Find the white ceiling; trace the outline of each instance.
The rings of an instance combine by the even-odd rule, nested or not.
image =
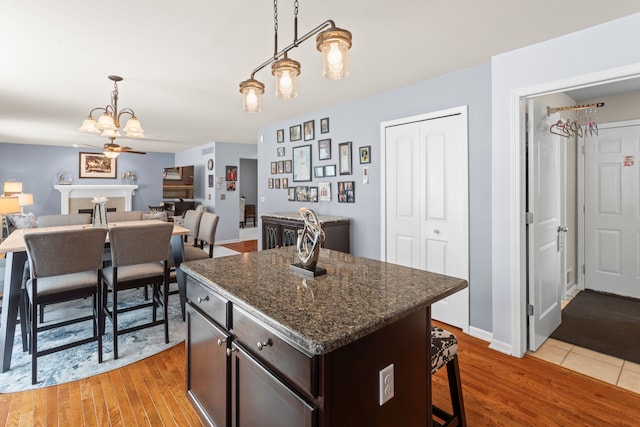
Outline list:
[[[273,1],[257,0],[111,1],[105,4],[83,0],[46,1],[22,0],[4,2],[0,15],[0,142],[70,146],[74,144],[104,144],[104,138],[76,131],[91,108],[107,105],[113,85],[106,75],[121,75],[119,108],[131,107],[144,125],[146,140],[118,139],[119,143],[139,150],[175,152],[214,141],[255,144],[259,127],[489,61],[491,56],[640,11],[640,1],[605,2],[594,0],[540,0],[533,2],[501,0],[471,0],[445,1],[421,0],[345,0],[299,1],[299,36],[328,19],[353,33],[350,78],[338,81],[322,80],[320,57],[311,38],[289,54],[302,63],[298,99],[286,101],[275,98],[270,70],[259,71],[255,77],[266,85],[262,114],[242,113],[238,84],[273,53]],[[293,1],[279,3],[279,48],[289,44],[293,38]]]

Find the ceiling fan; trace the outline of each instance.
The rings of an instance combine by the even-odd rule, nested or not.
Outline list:
[[[123,153],[142,154],[146,154],[146,152],[133,150],[131,147],[123,147],[115,143],[115,137],[109,137],[110,142],[105,144],[101,147],[85,144],[84,146],[93,148],[102,149],[105,154],[110,153],[120,154]]]

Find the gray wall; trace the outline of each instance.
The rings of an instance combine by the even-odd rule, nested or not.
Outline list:
[[[283,211],[297,211],[303,203],[287,201],[287,189],[268,189],[268,178],[288,178],[289,186],[300,185],[316,186],[319,181],[332,182],[332,201],[311,206],[320,214],[344,216],[351,218],[351,250],[356,255],[380,260],[380,202],[380,123],[387,121],[468,104],[469,118],[470,264],[470,321],[472,326],[490,332],[492,328],[491,261],[490,247],[491,225],[491,64],[484,64],[426,81],[297,118],[263,127],[259,130],[264,142],[258,144],[258,191],[260,200],[258,207],[260,214]],[[353,148],[353,175],[320,179],[314,178],[312,182],[293,183],[291,174],[271,175],[270,162],[291,158],[292,147],[311,144],[313,165],[338,164],[338,143],[351,141]],[[289,142],[289,127],[315,119],[315,140]],[[337,203],[336,189],[338,181],[355,181],[355,204]],[[332,138],[332,159],[318,162],[317,140]],[[358,148],[362,146],[371,146],[371,165],[359,165]],[[330,133],[320,134],[320,118],[330,118]],[[362,184],[362,166],[369,166],[369,185]],[[276,143],[277,129],[285,129],[285,143]],[[277,157],[277,147],[285,147],[285,157]]]
[[[0,184],[8,179],[14,179],[23,182],[23,193],[34,193],[34,205],[25,209],[38,215],[53,214],[60,214],[60,193],[52,187],[57,183],[56,176],[60,171],[67,171],[73,180],[72,184],[121,184],[120,178],[114,179],[79,179],[79,152],[86,151],[75,148],[58,147],[38,145],[10,144],[0,143]],[[130,170],[136,174],[139,187],[133,198],[133,209],[147,211],[149,205],[157,205],[162,199],[162,168],[174,165],[174,154],[149,152],[145,155],[122,154],[118,157],[117,166],[118,177],[122,173]]]
[[[208,144],[180,152],[175,155],[175,164],[194,165],[196,177],[196,202],[204,204],[208,211],[216,213],[220,217],[216,233],[216,242],[233,241],[239,239],[239,192],[236,185],[236,191],[227,191],[225,182],[222,189],[216,188],[219,177],[225,178],[226,165],[240,167],[240,159],[257,159],[257,145],[214,142]],[[214,171],[209,171],[206,166],[208,159],[214,159]],[[208,178],[210,174],[214,174],[214,187],[208,188]]]

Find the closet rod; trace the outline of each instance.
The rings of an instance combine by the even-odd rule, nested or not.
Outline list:
[[[600,108],[605,106],[605,102],[601,102],[597,103],[573,106],[561,107],[547,107],[547,114],[550,115],[556,112],[563,111],[571,111],[587,109],[594,108]]]

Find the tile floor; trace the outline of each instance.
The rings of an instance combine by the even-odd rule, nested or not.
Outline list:
[[[553,339],[549,338],[536,352],[529,352],[530,355],[564,367],[583,374],[640,394],[640,364],[634,363]],[[563,309],[570,300],[569,299],[563,303]]]

